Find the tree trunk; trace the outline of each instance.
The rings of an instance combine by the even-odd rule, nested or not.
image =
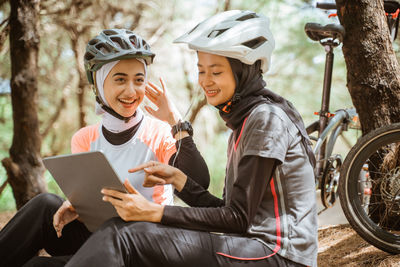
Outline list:
[[[353,103],[357,110],[364,134],[383,125],[400,121],[400,85],[399,66],[394,52],[392,46],[383,6],[383,0],[360,0],[354,1],[336,0],[339,18],[346,31],[346,35],[343,41],[343,53],[345,58],[347,69],[347,84]]]
[[[382,0],[360,0],[354,1],[336,0],[339,19],[346,31],[346,35],[343,41],[343,52],[347,67],[347,84],[353,103],[357,110],[362,128],[363,134],[384,125],[400,121],[400,69],[391,42]],[[373,166],[381,166],[382,161],[381,157],[371,157],[370,172],[370,177],[374,182],[371,202],[383,204],[373,207],[369,207],[369,214],[371,219],[382,226],[390,225],[392,229],[400,229],[398,222],[398,216],[386,216],[387,208],[381,198],[380,185],[382,178],[379,170],[375,170]]]
[[[10,0],[11,9],[10,22],[10,44],[11,66],[12,70],[11,79],[11,93],[13,113],[13,120],[14,124],[12,145],[9,151],[10,157],[2,160],[3,165],[7,171],[8,181],[12,188],[16,202],[17,208],[21,207],[28,201],[36,195],[46,191],[46,185],[43,178],[44,170],[40,155],[41,141],[39,130],[39,123],[37,113],[38,90],[37,86],[38,66],[39,36],[38,32],[39,20],[39,0]]]

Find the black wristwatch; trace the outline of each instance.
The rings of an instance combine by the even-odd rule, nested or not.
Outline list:
[[[179,121],[176,125],[172,126],[171,132],[173,137],[179,132],[177,131],[187,131],[190,136],[193,136],[193,129],[190,122],[188,121]]]

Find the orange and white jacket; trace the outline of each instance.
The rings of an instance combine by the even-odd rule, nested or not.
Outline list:
[[[144,178],[144,172],[142,171],[135,173],[128,173],[128,170],[143,163],[150,161],[158,161],[167,164],[171,156],[176,152],[175,141],[171,134],[169,125],[156,119],[144,115],[143,120],[134,136],[127,142],[121,145],[113,145],[106,140],[102,132],[102,126],[100,123],[82,128],[75,133],[71,141],[71,152],[75,153],[93,151],[102,151],[106,156],[109,161],[120,178],[123,183],[125,179],[129,179],[130,183],[147,199],[156,203],[164,205],[173,205],[173,189],[171,185],[161,185],[150,188],[142,186]]]

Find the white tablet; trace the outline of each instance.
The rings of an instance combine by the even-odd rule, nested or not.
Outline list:
[[[98,150],[93,152],[85,152],[81,153],[49,157],[43,159],[44,164],[56,181],[61,189],[78,213],[80,218],[89,230],[93,232],[99,228],[105,221],[113,217],[118,217],[116,210],[110,203],[102,200],[103,194],[100,192],[102,188],[110,188],[124,192],[126,191],[118,176],[103,153]]]

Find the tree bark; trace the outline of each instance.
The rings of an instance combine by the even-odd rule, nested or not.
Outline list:
[[[231,1],[229,0],[225,0],[224,3],[224,11],[225,11],[229,10],[231,5]]]
[[[13,113],[13,120],[14,124],[12,145],[9,151],[11,157],[1,160],[7,172],[9,185],[11,185],[18,209],[37,194],[46,191],[46,185],[43,176],[45,170],[40,157],[41,139],[39,131],[39,122],[37,114],[38,89],[37,87],[39,40],[40,40],[38,31],[39,23],[39,0],[10,0],[11,9],[10,22],[10,32],[11,78],[11,93]]]
[[[393,50],[385,15],[382,0],[360,0],[354,1],[336,0],[339,18],[341,23],[345,29],[346,35],[343,41],[343,53],[345,58],[347,69],[347,84],[353,103],[357,110],[364,134],[383,125],[400,121],[400,71],[396,56]]]
[[[0,50],[1,52],[2,50],[4,45],[8,37],[10,27],[9,26],[9,18],[7,18],[0,23]],[[4,27],[2,30],[3,25],[5,25]]]

